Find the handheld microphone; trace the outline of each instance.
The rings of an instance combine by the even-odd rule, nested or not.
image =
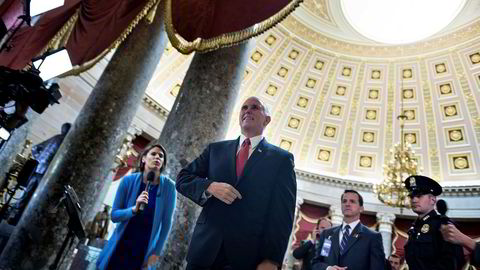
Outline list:
[[[155,177],[155,172],[151,171],[147,174],[147,181],[145,191],[149,191],[150,184],[154,181]],[[139,211],[141,212],[144,211],[145,208],[147,204],[145,203],[141,203],[139,207]]]

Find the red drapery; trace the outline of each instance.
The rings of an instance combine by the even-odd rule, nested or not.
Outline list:
[[[2,52],[0,55],[0,65],[6,66],[16,69],[20,69],[26,66],[32,58],[38,56],[48,43],[77,11],[79,8],[78,18],[74,25],[70,36],[66,44],[73,65],[80,65],[94,58],[110,47],[117,38],[124,32],[134,19],[144,8],[148,0],[100,1],[102,0],[66,0],[64,6],[58,8],[44,13],[37,23],[32,27],[22,27],[13,38],[11,43],[14,47],[8,53]],[[12,15],[14,11],[19,11],[9,8],[0,9],[0,17],[6,18],[16,17],[16,14]],[[18,5],[23,0],[7,0],[2,6]]]

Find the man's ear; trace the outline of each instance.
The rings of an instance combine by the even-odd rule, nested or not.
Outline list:
[[[264,126],[266,127],[270,122],[271,121],[271,117],[270,116],[266,116],[265,122]]]

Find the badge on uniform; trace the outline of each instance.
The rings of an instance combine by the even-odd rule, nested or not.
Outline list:
[[[421,229],[421,232],[424,233],[428,233],[429,231],[429,227],[431,227],[427,224],[424,224]]]
[[[416,187],[416,180],[413,176],[409,178],[410,186],[411,187]]]
[[[321,249],[321,256],[327,257],[329,255],[331,247],[332,241],[329,239],[325,239],[323,245]]]

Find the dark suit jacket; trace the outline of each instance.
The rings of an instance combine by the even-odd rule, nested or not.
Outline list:
[[[297,259],[302,259],[302,270],[311,270],[312,268],[312,262],[311,262],[315,255],[315,245],[313,241],[307,240],[309,241],[304,241],[299,247],[294,250],[293,251],[293,257]]]
[[[312,262],[314,270],[325,270],[328,266],[332,266],[336,265],[342,267],[347,266],[349,270],[381,270],[385,269],[385,258],[382,241],[380,233],[371,230],[362,224],[359,223],[352,232],[348,241],[346,249],[343,255],[340,255],[339,233],[342,226],[337,226],[323,231],[320,237],[316,255]],[[332,241],[329,254],[325,257],[321,255],[322,246],[326,238]]]
[[[178,173],[176,187],[179,192],[204,208],[197,220],[187,256],[187,262],[200,266],[207,267],[211,266],[223,244],[225,254],[234,269],[243,270],[255,269],[257,264],[266,259],[282,264],[284,256],[292,229],[296,198],[296,179],[292,154],[268,143],[265,139],[260,142],[245,165],[243,175],[237,181],[236,172],[236,154],[238,139],[210,144],[199,157]],[[224,203],[213,196],[206,200],[201,196],[212,181],[228,183],[236,188],[242,196],[230,205]]]

